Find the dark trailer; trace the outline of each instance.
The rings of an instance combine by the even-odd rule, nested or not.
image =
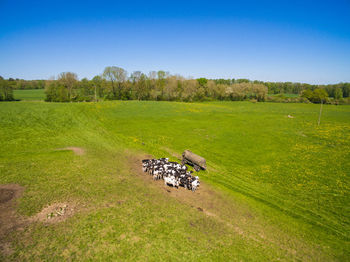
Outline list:
[[[206,160],[202,157],[198,155],[195,154],[189,150],[185,150],[182,155],[182,164],[188,164],[194,167],[194,168],[197,172],[201,169],[205,170],[207,168],[206,164]]]

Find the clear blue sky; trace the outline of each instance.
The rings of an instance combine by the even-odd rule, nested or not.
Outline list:
[[[160,1],[8,1],[0,0],[0,75],[6,78],[45,79],[65,71],[75,71],[80,78],[90,78],[102,72],[105,66],[115,65],[123,68],[130,72],[137,70],[147,72],[160,69],[186,76],[216,78],[245,78],[269,81],[286,81],[320,83],[350,82],[350,0],[340,1],[282,1]]]

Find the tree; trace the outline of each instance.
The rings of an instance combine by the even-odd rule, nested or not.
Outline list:
[[[127,78],[127,72],[122,68],[114,66],[109,66],[104,69],[103,76],[107,81],[111,81],[112,87],[112,99],[120,99],[121,97],[122,89],[123,85]],[[115,85],[115,83],[117,85],[117,89]]]
[[[205,88],[207,84],[208,80],[205,78],[198,78],[197,81],[200,87],[201,87]]]
[[[0,79],[0,101],[10,101],[14,100],[13,93],[13,89],[9,82],[10,81],[3,80],[5,79]]]
[[[95,89],[92,82],[90,82],[87,78],[83,78],[80,82],[78,87],[76,91],[74,99],[77,101],[93,101],[94,99],[94,95],[97,94],[93,91],[95,91]]]
[[[181,99],[182,101],[191,102],[193,101],[196,94],[196,88],[197,90],[198,83],[197,81],[193,79],[189,79],[189,80],[184,81],[183,86],[183,91],[181,95]]]
[[[100,75],[95,76],[92,80],[92,82],[94,89],[94,99],[96,103],[97,100],[97,94],[100,98],[101,97],[103,93],[102,86],[102,79]]]
[[[46,97],[45,101],[52,102],[66,102],[70,101],[68,90],[60,81],[52,81],[46,86],[45,91]]]
[[[239,83],[248,83],[251,81],[248,79],[236,79],[236,81],[234,82]]]
[[[140,100],[144,100],[148,99],[149,95],[149,84],[148,79],[146,75],[142,73],[140,76],[139,81],[137,85],[137,99]]]
[[[341,88],[337,87],[338,88],[335,88],[334,93],[334,97],[337,101],[338,100],[342,98],[343,98],[343,92]]]
[[[165,71],[159,70],[157,73],[157,81],[156,83],[157,90],[161,94],[157,95],[157,100],[163,100],[164,98],[164,89],[166,85],[166,79],[167,73]]]
[[[134,71],[132,74],[131,72],[130,79],[132,82],[134,84],[140,80],[142,73],[141,71]]]
[[[326,102],[326,101],[328,97],[328,93],[323,89],[316,89],[313,91],[312,102],[315,103],[322,103]]]
[[[313,96],[313,91],[312,91],[308,89],[306,90],[304,90],[301,95],[302,97],[306,98],[310,101],[312,100]]]
[[[341,86],[343,93],[343,97],[349,97],[350,95],[350,83],[342,83]]]
[[[197,79],[197,81],[199,86],[197,92],[197,99],[199,100],[203,100],[205,96],[208,96],[208,92],[207,88],[208,80],[205,78],[201,78]]]
[[[262,102],[266,100],[267,95],[268,91],[267,87],[261,84],[250,84],[250,98],[254,98],[255,99],[259,102]]]
[[[72,91],[74,87],[78,80],[77,74],[76,74],[72,72],[63,72],[58,76],[58,80],[66,89],[67,87],[68,93],[68,99],[71,100],[72,96]]]

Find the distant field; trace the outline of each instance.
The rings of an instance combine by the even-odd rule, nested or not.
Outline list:
[[[17,99],[27,101],[33,101],[44,100],[45,98],[45,96],[44,89],[32,89],[28,90],[14,90],[14,98]]]
[[[17,183],[26,188],[19,202],[19,212],[25,216],[32,216],[49,204],[57,202],[74,202],[79,208],[77,214],[64,222],[51,226],[32,224],[23,232],[13,233],[10,237],[15,245],[9,259],[22,260],[105,260],[237,261],[350,261],[350,217],[350,106],[324,105],[321,125],[317,126],[319,105],[309,104],[226,102],[198,103],[116,101],[95,103],[62,103],[4,102],[0,107],[0,184]],[[185,149],[189,149],[207,159],[208,171],[198,173],[203,184],[196,193],[172,189],[168,192],[162,183],[148,180],[139,174],[140,159],[149,155],[156,157],[170,156],[173,161]],[[86,154],[76,155],[68,150],[55,150],[71,146],[83,148]]]

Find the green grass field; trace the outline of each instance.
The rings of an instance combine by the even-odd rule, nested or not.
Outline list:
[[[157,260],[178,261],[277,261],[345,261],[350,259],[350,179],[350,106],[324,105],[321,125],[317,126],[319,105],[305,104],[226,102],[196,103],[117,101],[94,103],[52,103],[12,102],[0,103],[0,184],[16,183],[26,188],[19,201],[18,212],[25,217],[33,216],[48,204],[59,202],[75,203],[78,209],[74,216],[58,224],[31,223],[24,230],[10,234],[13,252],[2,258],[10,260],[131,260],[153,261]],[[156,157],[171,156],[173,160],[185,149],[189,149],[207,159],[208,171],[198,173],[203,184],[196,193],[172,190],[168,193],[162,183],[149,180],[138,173],[136,161],[146,154]],[[86,153],[80,156],[68,150],[55,150],[69,146],[82,147]]]
[[[44,89],[34,89],[30,90],[14,90],[14,97],[16,100],[31,101],[35,101],[44,100],[45,98],[45,94]]]

